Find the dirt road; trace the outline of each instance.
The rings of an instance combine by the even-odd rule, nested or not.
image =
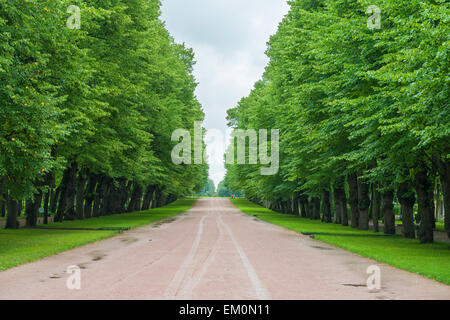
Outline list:
[[[416,275],[387,266],[267,223],[241,213],[227,199],[208,199],[198,201],[192,209],[175,220],[139,228],[110,239],[82,247],[0,273],[0,299],[450,299],[450,287]],[[370,265],[378,265],[381,269],[382,289],[370,291],[366,286],[367,277],[366,270]],[[66,283],[69,276],[65,270],[72,265],[80,266],[81,270],[81,290],[68,290]]]

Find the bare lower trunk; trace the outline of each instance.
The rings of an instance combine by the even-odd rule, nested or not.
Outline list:
[[[327,223],[331,223],[332,222],[331,217],[331,213],[330,196],[330,192],[327,190],[323,190],[322,193],[322,211],[323,215],[322,220],[323,221]]]
[[[313,207],[313,219],[316,220],[320,220],[321,218],[320,209],[321,201],[319,197],[315,197],[312,199]]]
[[[113,212],[112,204],[113,200],[112,201],[112,196],[114,193],[114,183],[113,179],[109,177],[105,177],[104,181],[104,185],[102,197],[101,214],[103,216],[111,215]]]
[[[444,226],[448,236],[450,238],[450,159],[442,160],[440,156],[438,159],[438,168],[442,189],[444,200],[444,215],[445,213],[444,222]]]
[[[381,196],[382,208],[383,215],[384,219],[384,233],[392,235],[396,233],[395,222],[395,217],[393,207],[394,209],[393,202],[394,196],[394,192],[390,190],[388,191],[384,191]]]
[[[61,183],[59,187],[60,191],[59,200],[59,204],[57,212],[55,216],[54,221],[58,222],[62,222],[64,219],[69,220],[75,220],[75,210],[74,206],[75,194],[75,183],[76,179],[77,165],[75,161],[71,166],[65,169]]]
[[[403,182],[398,184],[397,195],[398,200],[401,205],[401,209],[403,234],[405,238],[409,238],[414,239],[415,237],[415,229],[413,213],[414,212],[415,196],[413,191],[408,182]]]
[[[99,180],[99,176],[94,174],[90,174],[89,177],[88,183],[84,193],[85,202],[84,205],[84,217],[87,218],[91,218],[92,216],[92,205],[94,201],[95,197],[95,189]]]
[[[51,189],[50,200],[50,207],[49,209],[52,214],[56,215],[57,211],[58,203],[58,199],[60,198],[61,186],[60,186],[55,190]]]
[[[299,208],[299,199],[297,194],[294,194],[293,199],[293,213],[294,215],[298,216],[300,215]]]
[[[344,210],[342,198],[343,194],[345,198],[345,190],[341,189],[341,186],[337,185],[335,185],[334,192],[334,197],[335,217],[335,223],[338,224],[342,224],[343,222],[344,214]]]
[[[350,205],[351,219],[351,227],[356,228],[359,226],[359,219],[358,198],[358,190],[357,175],[355,174],[349,174],[347,180],[348,178],[349,192],[349,197],[348,201]]]
[[[162,190],[158,187],[157,187],[155,192],[155,196],[154,200],[152,204],[152,208],[156,208],[160,206],[160,202],[162,197]],[[278,210],[278,208],[276,207],[274,207],[274,210]],[[274,202],[274,206],[276,206],[276,202]]]
[[[44,220],[43,222],[44,224],[48,224],[49,210],[49,203],[50,195],[51,191],[47,191],[44,198]]]
[[[369,230],[369,216],[370,200],[369,195],[370,185],[363,178],[359,178],[358,181],[358,213],[359,211],[358,228],[360,230]]]
[[[104,176],[100,176],[102,177],[99,177],[98,183],[96,188],[94,201],[93,206],[92,213],[94,217],[99,217],[101,214],[101,209],[102,199],[104,187],[104,181],[105,177]]]
[[[418,237],[421,243],[432,243],[434,240],[433,228],[431,216],[431,206],[432,198],[430,198],[430,190],[432,187],[431,180],[426,171],[425,165],[420,165],[415,177],[415,187],[417,195],[418,207],[420,222],[419,220]]]
[[[142,210],[141,209],[141,204],[143,191],[143,187],[138,184],[135,184],[131,198],[129,207],[128,208],[128,212],[133,212]]]
[[[19,213],[19,202],[10,197],[8,197],[7,202],[7,217],[5,229],[18,229],[19,227],[18,217]]]
[[[307,197],[303,196],[301,196],[300,199],[300,213],[301,217],[306,218],[308,216],[307,213],[308,200]]]
[[[379,184],[375,183],[372,186],[372,193],[371,210],[373,225],[373,231],[375,232],[379,232],[379,222],[380,216],[381,200],[381,196],[378,190],[378,185]]]
[[[114,208],[114,212],[117,214],[126,212],[125,205],[127,197],[126,191],[127,193],[127,183],[126,178],[122,178],[118,179],[118,186],[115,191]]]
[[[0,195],[0,217],[6,217],[6,196],[1,194]]]
[[[81,170],[79,173],[76,184],[76,218],[81,220],[85,218],[84,213],[84,207],[85,189],[86,183],[88,179],[88,171],[86,170]]]
[[[26,203],[26,226],[29,227],[35,227],[37,224],[38,212],[42,201],[42,197],[43,195],[42,191],[39,191],[38,193],[33,196],[33,200],[28,200]]]
[[[66,210],[64,218],[66,220],[75,220],[76,218],[75,204],[76,190],[76,177],[78,168],[78,164],[75,162],[73,162],[69,172],[70,173],[69,178],[69,179],[66,190],[67,203],[66,204]]]

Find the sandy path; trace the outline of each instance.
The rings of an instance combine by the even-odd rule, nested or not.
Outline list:
[[[0,299],[450,299],[450,287],[416,275],[387,266],[267,223],[241,213],[227,200],[221,199],[198,200],[193,209],[172,221],[136,229],[119,236],[56,255],[36,262],[20,266],[0,273]],[[381,268],[382,288],[377,291],[369,291],[365,285],[368,276],[365,270],[372,265],[377,265]],[[64,271],[71,265],[81,266],[81,290],[68,290],[66,284],[69,275]]]

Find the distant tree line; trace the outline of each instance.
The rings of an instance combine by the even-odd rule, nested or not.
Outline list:
[[[216,191],[216,188],[213,181],[214,180],[208,179],[203,189],[195,194],[196,197],[213,197]]]

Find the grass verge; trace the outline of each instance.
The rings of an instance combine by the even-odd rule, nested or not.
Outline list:
[[[316,235],[315,238],[344,249],[389,265],[418,274],[422,275],[446,284],[450,286],[450,248],[448,244],[441,243],[427,244],[420,244],[418,240],[406,239],[400,236],[384,237],[375,235],[382,235],[382,233],[376,233],[372,231],[360,231],[352,228],[334,224],[328,224],[295,216],[277,213],[243,199],[230,200],[236,207],[245,213],[259,218],[263,220],[295,231],[300,233],[303,232],[331,233],[334,235]]]
[[[81,246],[111,237],[118,233],[115,231],[90,231],[68,230],[57,230],[57,228],[94,228],[92,229],[114,227],[133,228],[151,223],[177,215],[191,208],[196,199],[187,199],[185,200],[179,200],[165,207],[134,213],[130,213],[108,216],[77,221],[68,221],[61,223],[52,223],[44,226],[51,229],[29,229],[7,230],[0,230],[0,271],[1,271],[46,257]]]

